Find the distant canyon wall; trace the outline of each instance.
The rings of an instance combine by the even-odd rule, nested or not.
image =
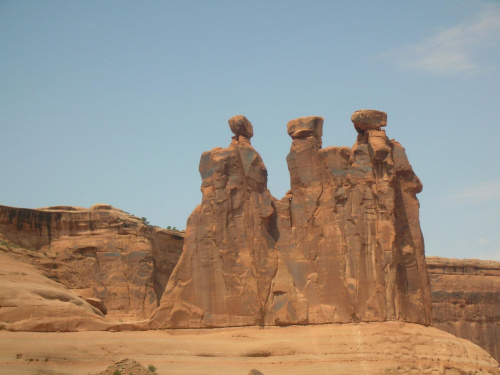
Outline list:
[[[437,328],[473,342],[487,351],[500,362],[500,262],[492,261],[464,260],[434,257],[429,257],[426,259],[431,281],[432,297],[433,325]]]
[[[102,300],[111,316],[116,315],[137,319],[147,319],[157,307],[169,277],[179,258],[183,244],[183,233],[161,229],[146,225],[139,218],[105,204],[97,204],[88,209],[79,207],[61,206],[36,209],[29,209],[0,206],[0,239],[4,248],[13,251],[24,251],[25,257],[48,277],[85,298],[97,298]]]

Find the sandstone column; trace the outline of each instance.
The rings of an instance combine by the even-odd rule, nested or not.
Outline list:
[[[267,172],[260,156],[249,143],[254,131],[251,124],[244,116],[235,116],[228,121],[234,136],[229,148],[216,148],[203,154],[200,163],[203,199],[188,220],[183,253],[169,281],[159,307],[152,318],[151,327],[222,327],[226,326],[312,324],[397,320],[426,324],[431,322],[430,284],[425,264],[423,239],[419,224],[419,206],[416,195],[423,188],[407,159],[403,148],[395,141],[389,141],[383,128],[387,123],[387,114],[372,109],[354,112],[351,119],[358,134],[354,147],[322,147],[323,118],[315,116],[299,118],[288,122],[287,129],[293,143],[287,158],[291,189],[279,202],[271,196],[267,188]]]
[[[389,140],[382,129],[387,123],[387,115],[382,111],[362,110],[354,113],[352,118],[358,137],[352,149],[345,147],[329,147],[323,150],[321,142],[323,119],[319,117],[304,117],[288,122],[288,132],[293,140],[287,160],[290,173],[291,192],[277,204],[279,215],[278,226],[279,232],[278,253],[292,279],[288,284],[294,286],[295,299],[305,298],[308,323],[399,320],[430,324],[430,292],[424,257],[423,241],[419,226],[417,193],[421,190],[420,182],[413,172],[399,143]]]
[[[202,202],[192,213],[187,224],[183,253],[168,283],[159,308],[152,318],[152,327],[219,327],[263,324],[265,306],[269,293],[272,278],[276,272],[277,264],[274,235],[270,224],[276,216],[273,200],[267,188],[267,171],[260,156],[251,146],[250,139],[253,135],[253,125],[243,116],[235,116],[229,120],[230,127],[235,135],[230,146],[224,149],[215,148],[202,154],[200,162]]]

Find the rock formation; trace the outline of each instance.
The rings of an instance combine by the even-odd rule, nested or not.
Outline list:
[[[105,370],[95,375],[113,375],[117,374],[138,375],[153,375],[157,372],[148,369],[144,366],[134,360],[129,359],[125,359],[116,362],[116,363],[110,366]]]
[[[238,115],[228,121],[235,136],[227,149],[217,148],[203,154],[200,163],[203,199],[188,220],[183,253],[170,279],[159,307],[152,318],[151,327],[218,327],[262,324],[267,325],[311,324],[342,322],[400,320],[425,324],[431,323],[429,278],[425,266],[423,240],[419,225],[417,193],[423,188],[412,169],[400,144],[389,140],[381,129],[387,122],[386,113],[364,109],[353,114],[352,120],[359,135],[352,149],[345,147],[322,148],[323,118],[312,116],[289,121],[287,129],[293,143],[287,159],[291,180],[291,190],[281,201],[274,200],[267,189],[267,172],[259,155],[249,143],[254,130],[246,118]]]
[[[400,144],[386,136],[387,114],[372,110],[355,111],[351,119],[358,134],[354,147],[322,147],[323,118],[314,116],[291,120],[286,128],[293,141],[287,160],[290,173],[291,190],[278,202],[267,190],[267,171],[259,154],[252,148],[253,125],[242,115],[228,120],[234,136],[229,147],[204,152],[200,162],[203,199],[189,219],[184,241],[184,233],[151,227],[138,218],[103,203],[89,209],[61,206],[32,210],[0,206],[0,330],[5,330],[0,337],[0,372],[72,372],[80,362],[100,369],[123,358],[123,353],[132,351],[145,360],[153,358],[163,372],[185,373],[188,366],[195,374],[205,370],[208,356],[212,367],[224,371],[236,368],[252,373],[444,373],[499,373],[498,363],[480,347],[428,326],[432,320],[430,287],[419,223],[417,194],[423,189]],[[434,326],[478,344],[499,359],[500,262],[429,258],[428,262],[431,278]],[[231,327],[218,330],[187,330],[172,332],[71,333],[44,335],[24,331],[51,332],[144,330],[148,328]],[[147,371],[129,360],[108,368],[106,373],[124,370]],[[155,309],[161,300],[150,321],[112,322],[118,318],[141,319]],[[291,326],[287,327],[237,327],[233,326]]]
[[[117,240],[117,225],[104,225],[102,215],[95,212],[103,209],[110,216],[105,220],[115,223],[123,214],[125,226],[143,225],[139,220],[117,209],[106,209],[110,206],[99,205],[89,210],[76,208],[31,210],[6,207],[0,207],[4,220],[0,226],[0,251],[15,257],[17,265],[11,266],[12,260],[0,262],[5,269],[0,275],[0,282],[3,286],[0,304],[4,307],[0,319],[12,329],[60,330],[105,329],[129,329],[110,325],[110,320],[121,318],[136,319],[146,315],[139,305],[138,310],[127,308],[111,310],[111,316],[104,322],[103,317],[81,302],[79,295],[100,295],[105,297],[109,306],[115,307],[114,298],[118,301],[128,299],[128,291],[113,287],[121,281],[106,277],[107,268],[97,272],[102,266],[98,256],[92,267],[85,266],[86,258],[78,255],[85,246],[85,241],[94,246],[97,254],[107,254]],[[500,262],[489,261],[463,260],[430,257],[425,259],[430,273],[432,297],[433,325],[447,332],[471,341],[485,349],[498,360],[500,356],[498,343],[500,334]],[[152,242],[155,246],[146,249],[153,257],[153,273],[149,278],[156,281],[155,293],[159,299],[173,269],[178,260],[185,233],[150,228],[145,233],[153,233]],[[95,228],[94,236],[87,236],[83,230],[70,237],[56,231],[51,240],[51,245],[57,249],[58,255],[46,245],[38,248],[34,247],[49,230],[39,220],[45,213],[65,216],[74,214],[72,221],[67,217],[59,221],[79,223],[78,214],[91,211],[91,219],[86,226]],[[290,273],[285,262],[286,256],[279,252],[278,257],[279,266],[272,285],[275,292],[270,297],[274,302],[273,309],[285,294],[295,292],[295,297],[300,296],[290,286]],[[30,289],[33,284],[46,287],[47,291],[56,288],[59,292],[45,295],[65,295],[72,296],[47,300],[40,306],[39,296]],[[290,222],[287,213],[289,198],[274,203],[281,213],[275,220],[280,223]],[[108,308],[101,298],[85,296],[84,300],[105,314]],[[272,317],[280,319],[280,314],[290,314],[293,302],[285,302]],[[17,216],[31,217],[30,223],[17,230]],[[10,313],[8,318],[6,304],[19,306],[24,312]],[[142,301],[146,299],[147,288],[140,288],[137,300]],[[22,263],[30,263],[37,268],[29,267],[20,272],[15,271]],[[22,302],[12,296],[15,288],[15,296],[24,296]],[[3,233],[20,243],[10,242]],[[30,228],[40,228],[41,235],[34,231]],[[89,276],[78,279],[86,270]],[[13,223],[8,225],[9,214],[13,219]],[[23,249],[19,243],[23,244],[30,249]],[[44,279],[42,273],[53,280]],[[279,294],[279,288],[287,293]],[[131,249],[129,244],[122,249]],[[281,235],[282,240],[290,237]],[[308,313],[303,308],[302,315]],[[55,227],[64,227],[60,223]],[[75,269],[82,270],[75,274]]]
[[[496,359],[500,361],[500,262],[490,261],[448,259],[435,257],[428,257],[427,262],[431,281],[432,297],[433,325],[438,328],[462,338],[469,340],[486,350]]]
[[[92,305],[101,304],[101,311],[107,310],[112,318],[138,319],[148,317],[157,306],[170,275],[180,255],[183,241],[181,233],[161,229],[145,225],[140,219],[108,205],[98,204],[88,209],[76,207],[61,206],[38,209],[25,209],[0,206],[0,250],[7,252],[16,252],[28,259],[46,276],[85,298],[91,298]]]
[[[96,327],[104,324],[103,314],[74,293],[66,289],[59,284],[41,275],[35,267],[25,263],[22,259],[17,259],[0,252],[0,277],[1,281],[0,294],[0,327],[9,329],[12,325],[17,330],[32,330],[65,331],[68,327],[88,322]]]
[[[272,280],[277,268],[277,260],[274,233],[271,229],[276,215],[272,197],[267,188],[267,171],[260,156],[252,147],[250,141],[253,131],[251,123],[244,116],[237,116],[229,120],[231,129],[235,135],[229,147],[213,149],[202,154],[199,168],[202,179],[203,202],[196,208],[188,219],[183,252],[167,286],[160,308],[154,315],[154,326],[191,327],[213,327],[254,325],[263,324],[265,306],[268,298]]]

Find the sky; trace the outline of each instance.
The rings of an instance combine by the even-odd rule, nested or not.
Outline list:
[[[425,187],[419,195],[421,224],[428,255],[458,258],[500,259],[500,151],[495,139],[500,139],[500,1],[421,0],[417,1],[224,1],[32,1],[0,0],[0,140],[1,150],[0,205],[33,208],[61,205],[88,207],[96,203],[107,203],[139,217],[146,217],[153,226],[185,228],[187,217],[201,201],[199,166],[200,154],[215,147],[228,147],[232,135],[226,121],[234,115],[243,114],[254,124],[253,146],[261,155],[268,170],[268,188],[278,200],[290,189],[286,158],[292,142],[285,129],[288,121],[298,117],[316,115],[324,117],[323,146],[352,146],[357,137],[349,116],[358,109],[375,109],[388,112],[387,136],[400,142],[406,149],[411,164]]]

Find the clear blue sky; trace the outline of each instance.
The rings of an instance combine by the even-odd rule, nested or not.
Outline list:
[[[351,146],[357,137],[349,117],[355,110],[369,108],[388,112],[387,135],[401,142],[425,188],[419,196],[427,255],[463,258],[500,259],[500,90],[500,2],[478,1],[220,1],[0,1],[0,112],[2,161],[0,191],[0,205],[33,208],[55,205],[90,206],[98,202],[111,204],[162,227],[169,225],[184,228],[188,216],[201,199],[198,165],[201,153],[216,146],[227,147],[232,135],[226,122],[232,115],[243,114],[253,123],[255,134],[252,143],[261,154],[269,172],[269,187],[273,195],[280,199],[289,188],[289,175],[285,159],[291,143],[285,127],[290,119],[311,115],[325,116],[323,146]]]

